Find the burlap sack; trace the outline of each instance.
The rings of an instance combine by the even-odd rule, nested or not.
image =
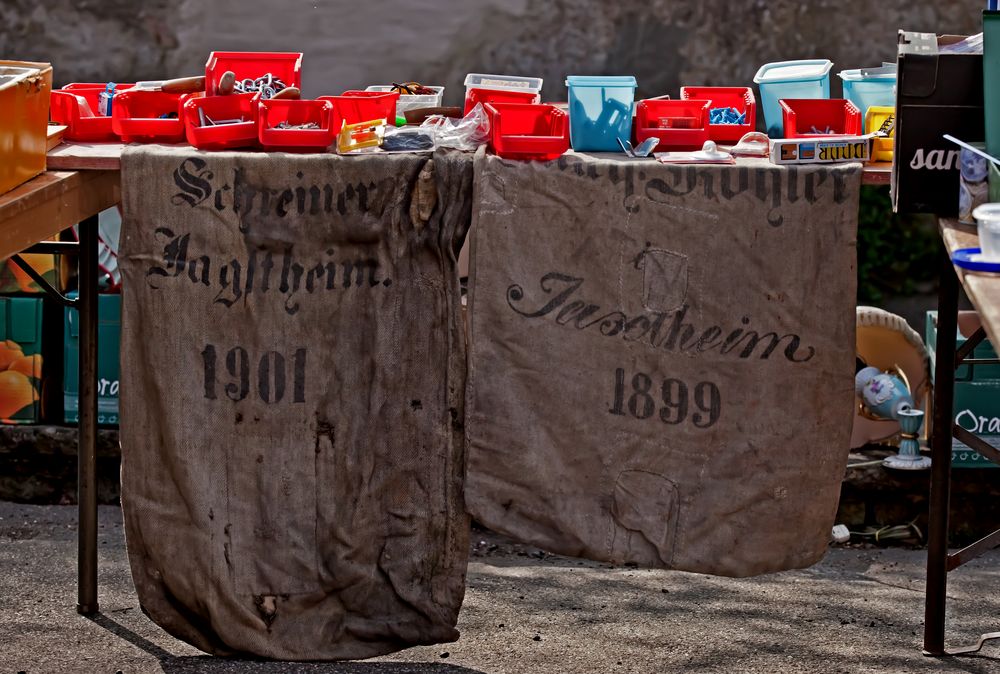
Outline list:
[[[130,565],[141,605],[154,621],[175,636],[213,654],[245,653],[281,659],[366,658],[413,645],[457,639],[456,620],[464,592],[468,522],[462,503],[464,358],[455,258],[471,217],[472,159],[456,154],[356,157],[197,153],[189,148],[146,147],[127,151],[122,158],[124,217],[121,262],[124,277],[121,404],[122,494]]]
[[[778,168],[761,161],[733,166],[683,166],[569,155],[550,163],[516,163],[489,156],[477,158],[470,303],[470,368],[467,392],[467,508],[484,525],[556,553],[731,576],[743,576],[811,565],[827,548],[848,452],[853,414],[855,239],[861,166]]]

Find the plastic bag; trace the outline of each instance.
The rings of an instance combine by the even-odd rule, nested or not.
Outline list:
[[[979,54],[983,53],[983,33],[973,35],[953,44],[941,46],[939,50],[940,53],[962,53]]]
[[[477,105],[461,119],[455,119],[438,115],[430,116],[421,124],[420,128],[430,132],[437,147],[448,147],[463,150],[473,151],[488,140],[490,128],[489,119],[481,103]]]
[[[382,144],[382,150],[386,152],[409,152],[432,151],[435,146],[434,137],[430,129],[408,127],[390,128],[386,130]]]

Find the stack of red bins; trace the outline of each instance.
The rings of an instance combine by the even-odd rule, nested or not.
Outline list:
[[[543,104],[510,103],[492,102],[484,106],[490,121],[490,146],[498,156],[516,159],[549,160],[557,158],[569,149],[569,126],[567,113],[552,105]]]
[[[50,95],[50,116],[53,122],[67,127],[64,136],[64,140],[80,142],[111,142],[119,140],[113,131],[111,117],[100,113],[100,95],[107,90],[107,84],[97,83],[71,83],[58,90],[52,91]],[[133,87],[132,83],[116,84],[114,92],[122,92]]]
[[[748,87],[707,87],[681,87],[680,96],[682,100],[696,99],[711,101],[710,110],[718,108],[733,108],[740,114],[745,115],[743,124],[714,124],[709,121],[708,130],[708,138],[719,143],[736,143],[747,133],[754,132],[756,121],[756,100],[752,89]]]
[[[700,150],[705,141],[709,139],[708,116],[710,101],[697,99],[687,100],[655,99],[647,99],[639,102],[636,107],[635,132],[635,139],[638,144],[653,136],[658,139],[657,149],[684,150]]]

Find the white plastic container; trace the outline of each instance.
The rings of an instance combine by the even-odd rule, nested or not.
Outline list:
[[[830,98],[829,75],[833,63],[826,59],[813,59],[770,63],[762,66],[753,79],[759,88],[761,103],[768,135],[772,138],[783,138],[783,115],[778,101],[785,99],[805,99]]]
[[[401,94],[397,102],[396,109],[397,115],[401,115],[408,110],[431,107],[440,107],[442,103],[444,88],[443,86],[429,86],[425,88],[431,89],[436,93],[432,94],[422,95]],[[367,87],[365,91],[370,92],[391,92],[393,89],[392,85],[373,85]]]
[[[982,204],[973,211],[973,217],[977,220],[981,252],[984,261],[995,262],[1000,262],[1000,203]]]
[[[466,91],[464,109],[465,115],[478,103],[494,102],[525,103],[540,103],[540,92],[543,82],[541,78],[533,77],[469,73],[465,80]]]

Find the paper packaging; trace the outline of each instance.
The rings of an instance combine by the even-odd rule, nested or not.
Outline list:
[[[871,154],[871,136],[840,136],[827,139],[817,138],[779,139],[771,141],[770,158],[771,162],[777,164],[799,164],[865,162],[869,161]]]
[[[943,138],[943,134],[952,134],[967,142],[984,141],[983,80],[983,54],[941,53],[939,48],[964,40],[962,36],[936,36],[932,34],[900,31],[898,49],[897,111],[892,184],[893,210],[902,213],[924,212],[954,217],[959,211],[960,150]]]

